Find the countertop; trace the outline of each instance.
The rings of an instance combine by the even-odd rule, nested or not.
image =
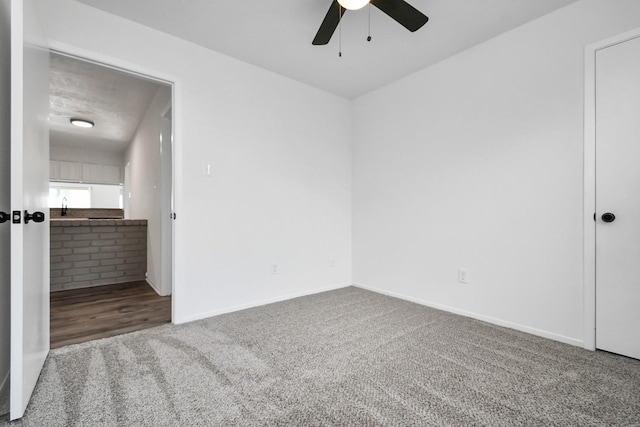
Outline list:
[[[50,218],[50,227],[62,227],[85,226],[116,226],[125,225],[136,226],[147,225],[147,219],[99,219],[77,218]]]
[[[65,211],[66,215],[62,216],[62,208],[50,208],[50,212],[49,215],[51,219],[62,219],[66,220],[71,219],[123,219],[125,215],[123,209],[101,208],[69,208]]]

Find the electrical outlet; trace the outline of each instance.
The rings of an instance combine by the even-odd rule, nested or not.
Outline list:
[[[465,268],[459,268],[458,271],[458,280],[460,283],[467,284],[468,282],[468,270]]]
[[[332,256],[330,256],[329,259],[329,266],[330,268],[334,268],[335,266],[335,258]]]
[[[271,269],[271,274],[274,275],[278,274],[278,265],[276,264],[272,264]]]
[[[212,175],[212,167],[211,163],[204,163],[202,164],[203,176],[207,177],[211,177]]]

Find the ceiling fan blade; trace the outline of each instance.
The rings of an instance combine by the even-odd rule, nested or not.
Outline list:
[[[428,17],[403,0],[370,0],[371,3],[383,12],[412,32],[416,31],[424,25],[428,21]]]
[[[333,0],[333,1],[317,33],[312,43],[314,45],[326,45],[330,40],[341,19],[345,12],[345,9],[340,6],[337,0]]]

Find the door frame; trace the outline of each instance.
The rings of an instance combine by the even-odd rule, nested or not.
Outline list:
[[[596,223],[593,216],[596,211],[596,55],[597,51],[640,37],[640,28],[632,30],[589,45],[585,46],[584,91],[584,154],[583,222],[584,261],[583,282],[584,303],[583,317],[584,331],[583,348],[596,351]]]
[[[161,111],[161,133],[162,137],[161,150],[161,186],[162,190],[161,199],[161,206],[166,201],[164,197],[168,196],[170,217],[169,222],[170,226],[168,230],[166,229],[167,223],[166,211],[161,213],[161,259],[163,263],[169,259],[169,267],[168,278],[171,283],[171,288],[173,291],[173,270],[174,258],[173,243],[175,238],[174,233],[174,215],[175,211],[174,202],[174,190],[175,186],[173,173],[175,169],[174,159],[173,114],[173,100]],[[165,142],[164,139],[164,129],[166,119],[171,122],[170,139],[167,145],[171,151],[168,160],[168,172],[165,166],[167,159],[164,153]],[[164,268],[161,268],[162,286],[163,296],[167,287],[165,281],[167,274]],[[169,175],[169,194],[166,193],[165,185],[167,172]],[[166,239],[172,242],[167,249],[165,246]]]
[[[182,151],[182,115],[182,81],[178,77],[156,69],[152,69],[142,65],[64,43],[51,40],[49,46],[51,52],[72,57],[77,59],[138,76],[150,80],[170,86],[172,91],[172,108],[171,112],[173,141],[172,148],[172,185],[171,189],[174,213],[179,210],[181,200],[176,188],[180,188],[182,180],[182,169],[181,165]],[[176,252],[176,240],[180,227],[178,222],[176,218],[172,223],[172,232],[171,251],[172,255],[171,274],[172,289],[171,294],[171,322],[176,324],[176,312],[177,302],[181,295],[181,290],[176,280],[176,266],[178,256]]]

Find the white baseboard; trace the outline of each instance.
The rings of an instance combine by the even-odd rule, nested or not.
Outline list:
[[[353,286],[374,292],[416,303],[422,305],[456,314],[504,327],[516,330],[560,342],[580,347],[584,346],[584,341],[551,332],[538,329],[512,322],[452,307],[413,297],[399,293],[368,286],[360,283],[353,283]]]
[[[287,300],[300,297],[343,288],[351,286],[351,284],[347,283],[313,290],[284,295],[272,298],[252,302],[206,312],[193,315],[185,316],[178,318],[174,318],[173,323],[178,324],[190,322],[242,310],[270,304]]]

